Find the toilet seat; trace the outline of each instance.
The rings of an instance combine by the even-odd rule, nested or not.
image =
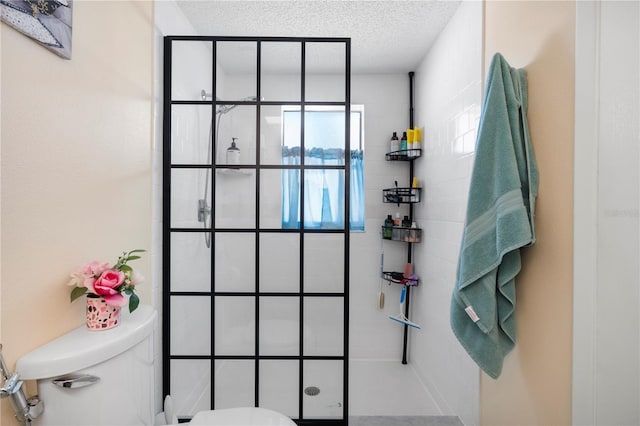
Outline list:
[[[198,412],[189,423],[189,425],[229,426],[295,426],[295,423],[289,418],[281,414],[271,410],[257,407],[240,407],[242,408],[219,409],[211,411],[206,411]]]

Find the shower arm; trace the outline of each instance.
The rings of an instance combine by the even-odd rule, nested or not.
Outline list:
[[[216,114],[225,114],[238,106],[234,104],[224,104],[226,105],[221,105]],[[213,99],[213,94],[209,93],[203,88],[200,93],[201,99],[203,101],[207,101]],[[258,100],[258,96],[248,96],[238,100],[238,102],[254,102]],[[220,98],[216,97],[216,101],[220,101]],[[262,102],[264,99],[262,96],[260,99]]]

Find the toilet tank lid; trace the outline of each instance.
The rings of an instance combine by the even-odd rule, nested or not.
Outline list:
[[[155,309],[147,305],[140,305],[137,310],[130,314],[123,308],[121,323],[114,328],[102,331],[89,331],[85,325],[81,326],[70,332],[36,349],[20,358],[16,364],[16,369],[22,380],[36,380],[63,375],[75,372],[100,363],[122,353],[142,341],[153,332],[157,315]]]

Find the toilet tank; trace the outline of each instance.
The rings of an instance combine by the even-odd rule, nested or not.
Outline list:
[[[152,425],[154,417],[154,356],[153,337],[157,315],[151,306],[141,305],[137,310],[130,314],[123,309],[121,323],[115,328],[102,331],[89,331],[84,325],[38,348],[17,360],[16,369],[22,380],[36,380],[40,398],[44,403],[44,413],[32,423],[37,426],[68,425]]]

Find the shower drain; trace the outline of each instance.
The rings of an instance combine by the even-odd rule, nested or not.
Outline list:
[[[310,386],[304,389],[304,393],[309,396],[315,396],[319,394],[320,393],[320,389],[318,387],[312,386]]]

